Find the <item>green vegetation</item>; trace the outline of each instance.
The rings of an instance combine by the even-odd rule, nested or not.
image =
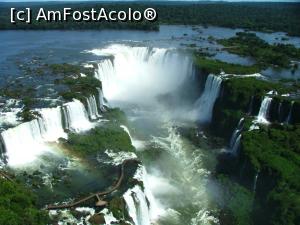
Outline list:
[[[221,206],[223,209],[220,214],[222,221],[230,221],[230,224],[247,225],[251,224],[251,215],[254,198],[253,194],[247,189],[237,183],[234,182],[225,176],[219,175],[218,180],[222,187],[223,192],[222,195],[226,203],[225,207]],[[217,204],[221,204],[218,201]]]
[[[194,58],[195,63],[200,69],[206,73],[211,73],[218,74],[222,71],[223,71],[228,74],[251,74],[256,73],[260,71],[258,67],[256,65],[252,66],[245,66],[237,64],[227,63],[219,60],[207,58],[201,56],[197,56],[197,53]]]
[[[295,83],[295,85],[286,86],[282,83],[274,83],[262,80],[259,80],[254,77],[246,77],[242,78],[232,78],[224,80],[222,84],[224,89],[222,99],[217,99],[214,108],[213,118],[213,122],[212,126],[215,134],[219,135],[228,139],[230,138],[232,132],[235,128],[237,124],[241,117],[247,117],[251,100],[252,98],[253,104],[252,109],[254,114],[257,114],[260,106],[261,100],[266,93],[272,90],[276,90],[279,94],[288,93],[292,91],[296,91],[298,87]]]
[[[259,130],[248,131],[253,119],[249,111],[250,100],[252,102],[252,115],[257,115],[260,105],[262,97],[271,90],[276,90],[279,94],[295,92],[298,88],[297,83],[285,82],[270,82],[249,77],[243,78],[233,78],[222,81],[224,90],[221,98],[217,99],[214,109],[214,118],[211,127],[213,132],[218,135],[230,140],[232,133],[241,117],[245,117],[244,128],[242,135],[241,146],[237,157],[220,157],[218,175],[225,175],[226,178],[218,176],[218,180],[225,185],[225,207],[220,216],[223,221],[234,221],[234,224],[254,224],[261,225],[298,224],[300,208],[300,188],[299,184],[300,174],[300,128],[299,124],[293,125],[283,125],[276,123],[267,126],[261,125]],[[286,104],[289,109],[291,99],[285,98],[281,110],[284,110]],[[274,106],[278,105],[279,99],[275,96],[272,102]],[[276,114],[279,108],[274,108]],[[255,184],[255,176],[258,177]]]
[[[41,225],[48,224],[49,220],[47,213],[42,211],[37,208],[36,200],[36,196],[20,184],[5,180],[0,178],[0,224],[13,225],[27,224],[30,225]]]
[[[266,221],[270,221],[269,224],[295,224],[299,221],[300,209],[299,205],[300,201],[300,187],[299,183],[300,175],[300,126],[289,126],[285,127],[281,126],[272,126],[270,127],[263,127],[259,130],[243,132],[242,146],[241,147],[243,157],[250,161],[252,166],[258,171],[262,185],[257,187],[259,197],[258,200],[262,206],[264,213],[260,210],[254,211],[258,215],[257,219],[259,224],[266,224]]]
[[[128,126],[128,123],[126,115],[121,109],[117,108],[111,108],[109,109],[107,110],[109,111],[104,112],[103,116],[107,119],[111,121],[119,124],[120,125],[124,125]]]
[[[238,32],[235,37],[227,39],[222,39],[217,42],[225,46],[227,51],[231,53],[237,54],[243,56],[249,56],[255,59],[258,68],[264,69],[270,66],[277,66],[285,68],[291,68],[291,60],[300,60],[300,49],[295,48],[293,45],[287,44],[279,44],[271,45],[256,36],[256,34],[247,32]]]
[[[22,101],[24,105],[22,109],[17,115],[17,116],[21,118],[23,122],[27,122],[32,120],[36,118],[36,117],[40,115],[38,113],[31,110],[31,109],[34,105],[35,102],[33,98],[26,96],[28,97],[24,97]]]
[[[61,92],[60,94],[65,100],[70,101],[75,98],[83,101],[84,103],[84,98],[92,94],[98,94],[97,88],[101,88],[101,82],[93,76],[94,70],[90,68],[85,68],[78,65],[73,65],[65,63],[63,64],[53,64],[49,66],[51,73],[58,75],[62,75],[64,77],[61,79],[57,79],[54,83],[59,84],[66,85],[69,90]],[[82,73],[86,76],[81,76]]]
[[[252,95],[253,96],[263,96],[268,92],[271,90],[274,90],[278,92],[278,94],[282,94],[294,91],[296,91],[298,87],[297,86],[285,86],[285,85],[281,83],[277,83],[263,80],[259,80],[254,77],[247,77],[243,78],[235,78],[229,79],[224,81],[224,84],[228,93],[225,95],[229,97],[225,100],[230,101],[231,105],[236,105],[236,108],[245,108],[245,106],[250,102],[248,102]]]
[[[89,75],[91,75],[92,71],[92,69],[88,68],[84,68],[78,65],[74,65],[65,63],[61,64],[53,64],[49,65],[50,70],[51,68],[52,73],[58,74],[69,75],[79,75],[84,72],[88,74]]]
[[[94,128],[87,132],[82,134],[70,133],[67,141],[63,142],[63,145],[72,152],[82,157],[87,157],[87,156],[96,154],[98,152],[104,152],[105,150],[124,151],[132,151],[135,149],[132,145],[130,137],[125,130],[119,126],[122,125],[127,125],[127,120],[126,116],[124,112],[117,108],[112,108],[114,109],[109,109],[103,114],[104,118],[110,120]]]
[[[120,220],[125,219],[123,218],[128,217],[126,209],[126,204],[123,198],[121,197],[114,197],[109,203],[109,207],[108,205],[109,210],[113,213],[114,217]]]
[[[291,64],[291,60],[300,60],[300,49],[296,48],[292,45],[288,44],[289,45],[281,44],[271,45],[259,38],[253,33],[243,32],[238,32],[235,37],[227,39],[221,39],[217,42],[225,46],[228,52],[242,56],[250,57],[256,60],[256,62],[254,65],[248,66],[237,64],[228,63],[218,60],[206,57],[200,52],[194,52],[194,59],[195,63],[200,69],[206,73],[211,73],[218,74],[222,71],[228,74],[241,74],[239,75],[257,73],[271,66],[278,68],[289,68],[294,72],[297,68],[297,64]]]
[[[24,88],[22,84],[21,86],[20,84],[16,86],[11,86],[9,85],[1,90],[0,91],[0,95],[10,98],[13,98],[21,100],[23,104],[23,108],[22,109],[17,115],[20,119],[21,121],[25,122],[30,121],[40,114],[36,113],[38,112],[31,111],[31,110],[35,104],[36,103],[34,98],[35,92],[36,91],[32,88]]]
[[[127,3],[122,2],[116,3],[102,3],[93,2],[91,3],[74,3],[67,5],[74,10],[89,10],[92,8],[99,9],[104,6],[107,10],[113,9],[116,10],[126,10],[130,7],[135,10],[143,10],[149,7],[156,8],[158,16],[158,22],[122,22],[108,23],[103,21],[99,22],[75,22],[71,20],[67,22],[54,22],[50,23],[44,22],[39,23],[35,21],[31,24],[20,23],[12,24],[9,22],[10,14],[9,16],[11,6],[17,8],[21,7],[25,8],[23,3],[2,3],[2,7],[0,7],[0,29],[98,29],[131,29],[158,30],[158,24],[175,24],[210,25],[234,28],[243,28],[268,32],[273,31],[282,31],[287,32],[291,35],[300,35],[299,17],[300,5],[297,3],[240,3],[230,3],[226,2],[210,3],[194,3],[179,2],[170,4],[158,2],[145,3],[147,2]],[[36,9],[42,7],[48,10],[61,10],[63,5],[55,3],[28,5],[28,2],[25,6],[33,8],[33,17],[36,13]]]
[[[97,88],[101,88],[101,82],[97,79],[93,77],[80,77],[76,78],[68,77],[58,82],[61,84],[67,85],[69,87],[69,91],[64,92],[60,93],[62,97],[66,100],[71,100],[74,98],[81,100],[83,100],[85,96],[88,96],[92,94],[97,94]]]
[[[116,124],[107,124],[100,127],[94,128],[84,134],[77,134],[73,133],[69,135],[69,138],[66,143],[64,143],[65,147],[66,147],[76,154],[83,157],[92,155],[102,151],[103,153],[105,150],[124,151],[133,151],[134,147],[132,146],[130,138],[126,132]]]

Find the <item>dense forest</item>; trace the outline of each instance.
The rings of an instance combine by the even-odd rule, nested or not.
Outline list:
[[[37,9],[43,7],[47,10],[62,10],[63,7],[69,7],[75,10],[89,10],[92,8],[99,9],[104,6],[107,10],[125,10],[130,7],[134,10],[142,10],[150,7],[155,8],[158,14],[158,20],[155,22],[141,21],[143,22],[117,22],[113,23],[101,22],[76,22],[72,21],[66,22],[52,22],[50,23],[33,21],[32,24],[19,23],[15,24],[10,23],[10,7],[24,8],[24,3],[4,3],[0,4],[0,29],[103,29],[107,28],[114,29],[130,29],[157,30],[160,24],[172,24],[209,25],[237,28],[237,27],[268,32],[275,31],[282,31],[286,32],[290,35],[300,35],[300,3],[226,3],[222,2],[212,3],[185,3],[179,2],[170,4],[158,2],[150,3],[141,2],[135,3],[100,3],[94,2],[92,3],[70,3],[66,4],[52,3],[35,3],[31,5],[26,4],[26,7],[31,7],[34,15]]]

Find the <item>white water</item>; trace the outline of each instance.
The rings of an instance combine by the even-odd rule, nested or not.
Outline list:
[[[237,126],[232,135],[229,146],[232,151],[232,152],[236,153],[236,149],[234,148],[238,148],[239,143],[236,142],[240,141],[239,138],[240,135],[243,127],[244,118],[241,118]]]
[[[263,99],[263,100],[261,104],[261,105],[257,118],[257,122],[260,123],[267,123],[265,124],[269,123],[268,120],[268,116],[270,107],[272,100],[273,99],[267,96]]]
[[[74,132],[80,132],[85,131],[93,127],[88,118],[88,116],[84,106],[79,100],[74,99],[73,101],[68,103],[64,104],[63,108],[64,116],[66,124],[66,128]]]
[[[51,142],[57,141],[58,138],[67,138],[67,134],[65,132],[63,128],[62,119],[62,112],[60,107],[55,107],[57,108],[45,108],[40,110],[39,112],[42,118],[38,118],[39,123],[44,141]]]
[[[84,106],[79,100],[73,100],[72,102],[66,103],[63,107],[49,108],[45,108],[37,110],[40,115],[38,118],[31,121],[23,123],[13,128],[8,129],[2,132],[1,134],[8,165],[13,167],[27,164],[32,162],[35,160],[41,155],[47,152],[54,153],[52,148],[48,144],[48,142],[54,142],[61,138],[67,138],[67,133],[65,132],[62,120],[64,118],[67,125],[66,128],[74,132],[79,132],[87,130],[91,128],[92,124],[89,120]],[[95,99],[91,98],[91,115],[97,115],[96,107],[97,107]],[[62,116],[62,111],[64,112],[64,116]]]
[[[64,132],[62,124],[62,119],[60,107],[53,108],[43,109],[39,110],[40,117],[29,122],[23,123],[13,128],[6,130],[1,133],[2,138],[8,163],[11,166],[16,166],[23,165],[29,163],[33,161],[40,155],[46,152],[50,152],[51,148],[45,142],[52,142],[56,141],[59,137],[67,138],[67,134]]]
[[[282,102],[279,103],[278,112],[278,121],[281,122],[282,121],[281,118],[281,114]]]
[[[172,198],[176,203],[187,204],[189,208],[192,201],[195,213],[189,221],[183,221],[187,224],[191,224],[195,225],[202,224],[218,224],[218,219],[212,216],[212,212],[209,205],[209,198],[206,189],[209,181],[210,171],[206,170],[203,164],[205,163],[205,155],[201,149],[197,148],[184,140],[176,131],[170,123],[168,130],[170,134],[166,137],[153,137],[153,142],[167,151],[176,159],[176,167],[169,169],[176,170],[180,169],[180,181],[185,187],[177,186],[163,184],[161,187],[167,187],[166,191],[157,186],[158,192],[167,192]],[[189,193],[186,199],[183,197],[185,193]],[[169,178],[170,182],[175,180]],[[166,205],[165,207],[175,207]],[[163,179],[163,176],[158,178]]]
[[[94,95],[89,96],[86,100],[87,100],[88,113],[91,120],[95,120],[100,117],[99,113],[98,112],[97,102]]]
[[[257,172],[254,178],[253,189],[254,194],[255,193],[257,184],[258,176],[259,176],[259,172]]]
[[[105,107],[106,105],[104,100],[104,96],[101,88],[97,88],[99,97],[99,107],[102,112],[105,112],[106,111]]]
[[[251,115],[252,115],[253,107],[254,96],[251,96],[250,104],[249,105],[248,114]]]
[[[204,91],[203,93],[198,100],[197,100],[195,104],[196,108],[196,118],[199,122],[204,124],[209,123],[211,122],[214,104],[219,95],[221,86],[222,80],[220,77],[210,74],[207,78]]]
[[[112,150],[106,150],[105,153],[110,159],[111,160],[106,161],[101,158],[102,157],[97,157],[97,159],[100,163],[101,162],[108,164],[119,165],[123,163],[123,161],[127,160],[128,159],[133,159],[137,158],[136,154],[133,152],[122,152],[124,151],[115,152]]]
[[[135,176],[134,174],[134,178],[138,180],[143,182],[144,187],[144,191],[143,191],[149,203],[149,210],[150,220],[153,221],[157,220],[160,217],[165,214],[165,210],[161,203],[155,198],[152,192],[153,188],[157,182],[157,180],[156,178],[154,179],[148,174],[145,167],[144,166],[140,166],[137,170]],[[151,185],[150,183],[151,181]]]
[[[135,225],[162,224],[160,216],[167,217],[168,225],[173,214],[181,215],[182,211],[178,207],[193,208],[186,218],[185,224],[215,224],[219,221],[211,215],[209,199],[206,188],[210,172],[204,168],[204,153],[199,149],[186,144],[171,126],[163,124],[155,130],[162,129],[170,136],[160,137],[157,133],[152,133],[153,140],[149,137],[147,144],[159,147],[168,157],[163,163],[169,169],[163,170],[156,168],[161,162],[152,162],[148,172],[142,179],[145,188],[143,191],[138,185],[127,191],[124,195],[129,214]],[[113,45],[101,50],[96,49],[89,52],[102,56],[109,56],[98,64],[98,69],[96,77],[102,81],[104,95],[110,103],[114,103],[118,106],[130,106],[138,104],[142,108],[141,114],[137,113],[141,117],[137,121],[142,120],[153,112],[158,113],[157,118],[151,118],[151,126],[156,124],[164,116],[168,122],[176,113],[167,110],[159,111],[161,105],[157,104],[156,97],[161,94],[181,91],[179,88],[187,78],[193,79],[192,64],[190,59],[170,49],[165,49],[141,47],[132,47],[121,45]],[[216,99],[219,95],[221,78],[210,75],[206,85],[206,94],[201,101],[204,107],[209,108],[206,112],[204,118],[209,117]],[[114,159],[118,158],[117,163],[121,163],[119,155],[108,149],[107,154]],[[123,126],[124,130],[132,137],[128,129]],[[149,121],[145,118],[145,131]],[[181,105],[179,104],[175,110],[181,109]],[[175,159],[174,167],[170,167],[173,163],[173,159]],[[176,177],[169,176],[168,171]],[[172,211],[172,215],[163,215],[168,213]],[[197,110],[197,116],[202,113]],[[180,222],[182,216],[177,216]],[[147,199],[150,203],[148,208]],[[157,173],[153,171],[155,168]]]
[[[102,60],[98,65],[98,70],[95,76],[102,81],[104,95],[110,102],[115,100],[139,103],[148,103],[154,100],[156,96],[170,92],[176,89],[185,80],[188,75],[192,77],[192,63],[189,57],[184,57],[171,49],[140,47],[133,47],[122,45],[112,45],[105,49],[95,49],[89,52],[101,56],[109,56],[114,58]]]
[[[123,196],[127,206],[128,212],[133,221],[135,225],[149,225],[151,224],[150,220],[149,209],[147,203],[146,197],[142,190],[141,190],[140,186],[137,185],[133,188],[128,190]]]
[[[134,139],[131,134],[129,130],[125,125],[121,125],[120,127],[128,134],[131,140],[132,145],[137,149],[135,150],[140,150],[144,148],[145,146],[144,147],[144,142],[139,140]]]
[[[7,161],[10,166],[17,166],[29,163],[33,161],[41,154],[51,150],[48,146],[44,144],[42,135],[38,120],[36,118],[35,120],[21,124],[16,127],[6,130],[1,133],[6,151]]]
[[[290,108],[289,113],[285,121],[286,124],[292,123],[291,122],[292,113],[294,102],[292,102]]]
[[[232,148],[232,151],[234,155],[237,155],[239,149],[242,136],[243,135],[239,134],[238,137],[237,137],[235,142]]]

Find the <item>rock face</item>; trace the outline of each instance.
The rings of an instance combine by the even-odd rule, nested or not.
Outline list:
[[[298,224],[299,214],[296,205],[298,204],[294,197],[299,193],[299,165],[296,159],[299,152],[300,141],[300,105],[299,100],[291,97],[282,95],[271,90],[281,90],[282,84],[276,86],[270,82],[262,81],[250,78],[230,78],[223,80],[219,97],[216,99],[213,110],[212,121],[210,125],[210,131],[215,135],[227,139],[229,148],[233,149],[233,140],[239,144],[238,150],[234,151],[228,151],[219,155],[218,162],[217,173],[224,174],[253,193],[255,203],[252,212],[252,216],[253,224],[264,225],[280,223],[285,224]],[[245,118],[244,125],[241,129],[239,126],[241,118]],[[257,123],[255,127],[251,125]]]
[[[94,214],[89,220],[89,222],[93,225],[99,225],[106,224],[104,214]]]
[[[258,116],[262,103],[268,93],[272,87],[268,82],[262,81],[257,81],[253,78],[250,79],[246,78],[233,78],[222,81],[221,92],[214,105],[212,118],[211,129],[217,136],[223,137],[229,140],[233,131],[235,128],[239,120],[245,115],[254,117]],[[269,97],[272,98],[266,118],[270,123],[281,123],[293,125],[300,122],[300,102],[286,97],[274,95]]]
[[[108,206],[111,212],[113,213],[114,217],[120,220],[121,219],[123,219],[128,216],[127,215],[126,205],[124,200],[123,197],[115,197],[110,201]]]

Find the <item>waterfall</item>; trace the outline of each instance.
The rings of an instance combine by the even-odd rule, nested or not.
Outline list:
[[[196,105],[197,120],[201,123],[210,123],[212,116],[214,104],[219,95],[222,80],[220,77],[210,74],[207,79],[206,82],[204,91],[200,98],[196,101],[195,105]]]
[[[101,88],[97,88],[99,99],[99,107],[100,111],[104,112],[106,111],[105,106],[105,102],[103,93]]]
[[[235,129],[232,135],[229,146],[230,148],[231,149],[232,149],[237,139],[237,138],[241,132],[239,129]]]
[[[188,76],[192,76],[192,61],[189,56],[185,56],[171,49],[143,47],[134,47],[123,45],[112,45],[104,49],[95,49],[88,52],[104,57],[110,57],[99,61],[95,77],[102,81],[103,89],[103,94],[110,102],[114,101],[124,101],[144,104],[147,102],[156,100],[157,96],[175,91],[183,82]]]
[[[2,135],[0,135],[0,170],[2,166],[6,163],[7,163],[7,158],[5,154],[5,150],[4,141],[2,137]]]
[[[57,141],[58,137],[67,138],[67,135],[64,131],[62,123],[62,117],[60,107],[54,108],[47,108],[39,110],[40,117],[29,122],[23,123],[15,127],[6,130],[1,133],[1,138],[4,146],[8,164],[11,166],[15,166],[23,164],[29,163],[36,159],[38,155],[40,155],[45,152],[51,151],[50,147],[46,145],[46,142],[52,142]]]
[[[135,175],[134,174],[134,178],[142,182],[143,182],[143,190],[137,185],[133,188],[128,190],[123,196],[127,206],[128,212],[133,221],[135,225],[150,225],[154,221],[160,216],[162,216],[165,212],[161,205],[157,202],[150,189],[150,185],[148,179],[148,175],[146,170],[144,166],[139,166]]]
[[[137,184],[134,188],[128,190],[123,196],[127,206],[128,212],[133,221],[135,225],[150,225],[150,218],[148,205],[146,197],[144,193],[141,189]]]
[[[282,102],[280,102],[278,108],[278,122],[281,122],[281,112],[282,106]]]
[[[128,128],[124,125],[120,125],[121,128],[127,133],[131,140],[132,143],[132,137]]]
[[[253,109],[254,96],[251,96],[251,98],[248,111],[248,115],[252,115]]]
[[[42,134],[38,119],[35,119],[29,122],[23,123],[13,128],[8,129],[2,132],[1,134],[5,148],[5,152],[9,166],[16,166],[24,164],[29,163],[35,160],[37,156],[47,151],[50,151],[48,147],[44,145],[43,141]]]
[[[87,98],[86,97],[87,103],[88,113],[89,117],[91,120],[95,120],[100,117],[99,113],[98,112],[97,102],[94,95],[92,95]]]
[[[254,177],[253,187],[253,191],[255,194],[257,183],[259,172],[257,172]]]
[[[292,117],[292,113],[294,102],[292,102],[290,108],[289,113],[285,121],[286,124],[290,124],[291,122]]]
[[[240,147],[240,144],[242,135],[240,133],[237,138],[236,139],[236,140],[233,145],[232,150],[233,154],[236,155],[237,155],[238,151]]]
[[[60,106],[55,108],[45,108],[40,110],[39,113],[41,117],[37,119],[39,123],[39,127],[41,128],[41,134],[43,138],[44,141],[51,142],[57,141],[58,138],[67,138],[67,134],[64,131],[62,121],[62,114]]]
[[[46,152],[52,152],[51,148],[46,142],[54,142],[61,138],[67,138],[68,134],[64,131],[63,118],[65,122],[65,128],[74,132],[81,132],[93,128],[88,118],[88,115],[83,104],[78,100],[74,99],[72,102],[66,103],[61,107],[51,108],[45,108],[37,110],[39,114],[39,117],[31,121],[20,124],[17,126],[6,130],[1,133],[0,142],[0,156],[2,161],[6,161],[11,166],[16,166],[29,163],[35,160],[40,155]],[[87,99],[88,103],[88,110],[91,118],[95,118],[99,117],[97,106],[97,102],[94,96],[91,96]]]
[[[257,117],[257,122],[262,123],[268,123],[268,116],[270,107],[272,100],[273,99],[267,96],[263,99],[263,100],[261,104],[261,105],[258,116]]]
[[[117,91],[118,86],[114,83],[116,79],[116,74],[113,63],[111,59],[105,59],[98,63],[98,67],[95,74],[95,77],[101,81],[102,85],[102,89],[105,94],[106,97],[111,97],[109,96],[113,95],[113,92]]]
[[[74,132],[80,132],[85,131],[93,127],[88,118],[88,117],[87,113],[83,104],[78,100],[75,99],[71,102],[66,103],[63,105],[63,109],[65,122],[66,129],[67,129]]]
[[[229,145],[230,149],[233,149],[237,140],[237,139],[241,133],[241,132],[243,128],[243,126],[244,118],[241,118],[237,126],[232,135]]]

